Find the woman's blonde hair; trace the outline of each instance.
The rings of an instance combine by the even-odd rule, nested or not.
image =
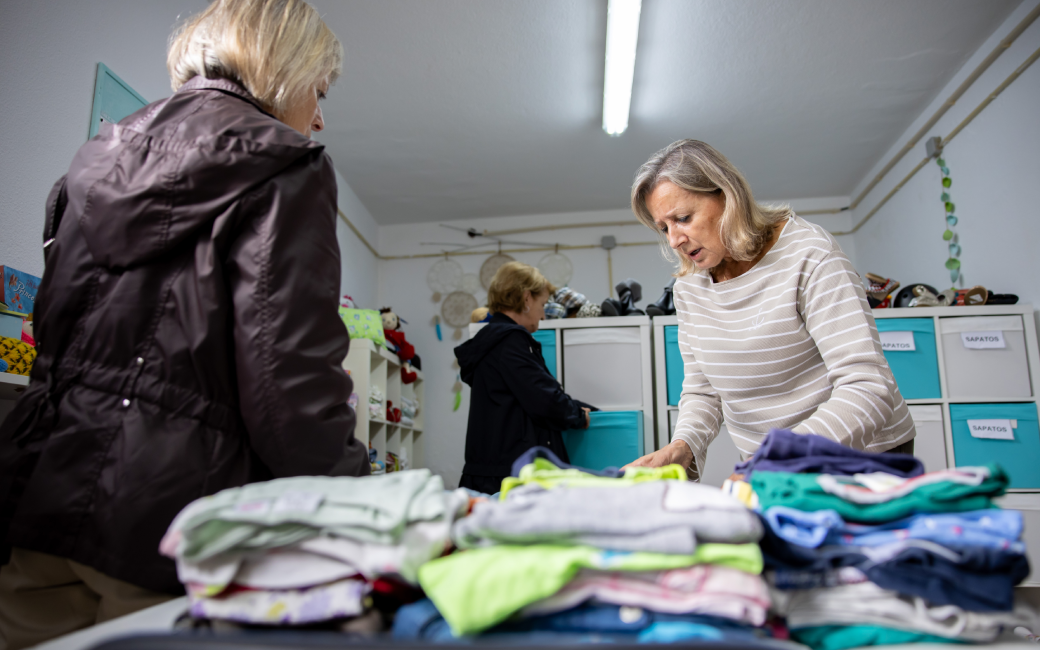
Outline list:
[[[714,148],[701,141],[688,139],[675,142],[655,153],[637,172],[632,188],[631,203],[633,211],[639,220],[657,233],[661,241],[662,255],[679,265],[676,276],[686,275],[697,268],[688,257],[676,255],[669,245],[666,237],[655,224],[646,204],[648,198],[660,183],[666,180],[689,192],[710,193],[721,192],[724,198],[724,210],[719,225],[720,237],[730,257],[738,261],[747,261],[755,258],[770,239],[775,225],[795,213],[787,206],[764,206],[755,202],[749,185],[739,170]]]
[[[533,297],[546,292],[550,294],[555,293],[556,289],[536,268],[520,262],[514,261],[505,264],[500,267],[493,278],[488,291],[488,307],[492,313],[499,313],[504,311],[523,312],[525,305],[525,292],[529,291]]]
[[[278,117],[283,117],[290,105],[321,80],[327,79],[330,86],[340,74],[343,56],[342,45],[312,6],[302,0],[213,0],[207,8],[183,24],[170,38],[167,65],[174,91],[195,76],[230,79],[239,83],[269,112]]]

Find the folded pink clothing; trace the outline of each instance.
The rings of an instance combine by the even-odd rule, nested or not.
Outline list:
[[[768,588],[760,576],[746,573],[732,568],[713,565],[696,565],[687,568],[664,571],[640,572],[614,572],[584,569],[570,582],[554,595],[530,605],[522,610],[521,616],[526,617],[563,611],[587,601],[624,606],[635,606],[663,613],[678,614],[691,613],[723,617],[757,626],[763,626],[770,603]]]
[[[976,467],[962,467],[926,473],[912,478],[905,478],[885,473],[856,474],[852,477],[856,482],[851,482],[845,477],[822,474],[818,476],[817,482],[824,491],[853,503],[864,504],[884,503],[907,495],[922,486],[943,482],[950,482],[965,485],[981,485],[990,475],[989,468],[982,466]]]
[[[218,596],[212,597],[190,596],[189,614],[196,618],[216,619],[243,623],[281,625],[313,623],[361,615],[366,608],[367,594],[372,587],[363,580],[348,579],[302,589],[270,590],[258,590],[243,588],[233,588]]]

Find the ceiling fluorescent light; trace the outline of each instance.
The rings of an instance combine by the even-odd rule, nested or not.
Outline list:
[[[641,0],[609,0],[605,66],[603,113],[603,130],[611,136],[617,136],[624,132],[628,127],[641,5]]]

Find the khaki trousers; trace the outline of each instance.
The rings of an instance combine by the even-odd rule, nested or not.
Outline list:
[[[0,567],[0,650],[19,650],[83,628],[115,618],[170,600],[173,596],[144,589],[107,576],[94,569],[73,561],[47,554],[14,548],[9,564]]]

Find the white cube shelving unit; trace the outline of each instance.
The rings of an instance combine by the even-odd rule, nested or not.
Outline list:
[[[349,352],[342,366],[349,371],[354,383],[354,392],[358,394],[357,423],[354,436],[364,445],[376,449],[379,460],[385,461],[387,451],[407,459],[409,469],[424,467],[423,413],[425,408],[423,379],[422,372],[417,370],[417,380],[409,384],[403,384],[401,376],[401,363],[397,356],[367,339],[352,339]],[[419,411],[412,425],[390,422],[386,418],[386,400],[390,400],[396,408],[400,408],[402,395],[416,399],[419,403]],[[379,387],[384,399],[383,406],[378,417],[373,417],[368,410],[370,388],[374,385]]]

